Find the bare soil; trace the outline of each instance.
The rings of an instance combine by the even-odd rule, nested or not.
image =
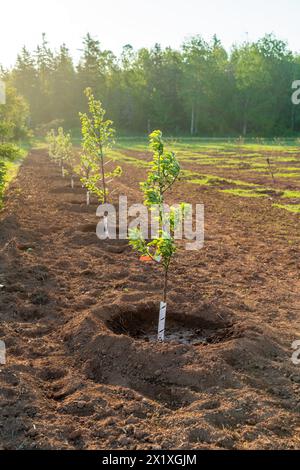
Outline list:
[[[172,200],[206,204],[206,241],[204,249],[198,252],[179,250],[170,272],[170,288],[167,318],[167,342],[160,344],[154,341],[162,286],[161,273],[150,264],[142,264],[124,241],[102,242],[95,236],[97,201],[86,207],[85,196],[78,180],[72,192],[68,179],[62,179],[59,171],[42,150],[33,150],[22,166],[20,173],[6,195],[5,209],[0,213],[0,285],[0,337],[7,347],[7,364],[0,366],[0,447],[7,449],[300,449],[300,367],[291,364],[292,342],[300,338],[299,216],[272,207],[268,199],[239,199],[183,182],[177,185],[170,196]],[[131,202],[140,202],[139,184],[145,170],[124,164],[124,175],[117,181],[114,196],[125,193]]]

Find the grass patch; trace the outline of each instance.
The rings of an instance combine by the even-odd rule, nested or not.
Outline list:
[[[20,145],[20,156],[17,160],[13,161],[1,160],[0,158],[0,163],[2,164],[2,168],[4,168],[4,173],[2,181],[2,184],[0,184],[0,209],[3,205],[3,196],[10,183],[17,177],[21,164],[24,159],[27,155],[30,148],[30,143],[25,143]]]
[[[148,168],[150,163],[131,156],[129,156],[119,151],[114,150],[110,150],[108,153],[108,158],[111,158],[113,161],[122,162],[133,165],[137,167],[144,168]]]
[[[294,179],[295,178],[299,178],[300,176],[300,172],[298,173],[284,173],[280,172],[282,173],[275,173],[275,177],[284,178],[290,178]]]
[[[4,173],[3,178],[0,185],[0,209],[2,208],[3,204],[3,196],[10,183],[17,177],[20,166],[22,160],[19,159],[18,161],[12,162],[1,161],[2,165],[2,172],[4,169]]]
[[[11,181],[17,176],[21,162],[23,160],[19,160],[15,162],[6,162],[5,164],[6,172],[4,178],[4,189],[8,186]]]
[[[281,204],[273,204],[273,207],[275,207],[283,209],[293,213],[300,214],[300,204],[294,204],[296,205],[288,204],[285,205]]]
[[[249,189],[250,190],[237,188],[231,188],[233,189],[228,189],[222,190],[222,193],[225,193],[230,194],[236,196],[242,197],[253,198],[266,197],[266,194],[265,194],[261,192]]]
[[[247,182],[240,180],[234,180],[220,177],[213,175],[201,175],[194,172],[188,172],[188,176],[184,170],[182,175],[193,178],[188,180],[189,183],[203,185],[210,185],[210,186],[226,184],[231,185],[238,186],[242,186],[252,188],[257,187],[257,185],[253,183]]]
[[[300,198],[300,191],[285,190],[283,193],[282,197],[285,198]]]

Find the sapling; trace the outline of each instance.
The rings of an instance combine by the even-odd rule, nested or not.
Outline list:
[[[177,179],[180,173],[180,166],[173,152],[165,152],[161,131],[157,130],[150,134],[149,138],[150,142],[150,147],[153,152],[153,159],[147,179],[144,183],[141,183],[141,188],[144,194],[144,204],[151,210],[156,212],[158,220],[158,232],[154,238],[150,241],[146,240],[140,228],[130,229],[129,234],[130,244],[134,250],[141,254],[143,259],[148,258],[163,267],[163,300],[160,304],[160,312],[158,334],[158,340],[163,341],[167,302],[168,288],[168,277],[170,266],[173,256],[176,251],[176,246],[174,234],[177,226],[186,212],[186,207],[184,203],[176,207],[171,207],[169,212],[165,211],[164,206],[165,194],[173,185]]]
[[[71,138],[70,134],[64,132],[63,127],[59,127],[57,135],[53,129],[47,134],[46,138],[48,145],[49,157],[54,161],[59,164],[61,168],[62,176],[65,177],[66,172],[66,168],[70,163],[72,156],[72,145]]]
[[[97,171],[97,166],[95,161],[85,153],[80,154],[80,161],[79,165],[75,166],[74,170],[76,174],[80,177],[80,181],[82,185],[83,188],[86,188],[86,204],[89,205],[90,203],[90,192],[88,188],[88,183],[93,172]]]
[[[66,168],[68,165],[71,159],[72,155],[72,145],[71,138],[70,134],[66,133],[64,133],[64,131],[62,127],[61,126],[58,130],[57,141],[57,152],[58,158],[61,168],[62,173],[62,177],[65,177],[66,172]]]
[[[82,145],[84,152],[93,163],[93,172],[89,176],[85,182],[85,186],[88,190],[96,195],[100,203],[104,204],[108,202],[109,193],[108,186],[111,181],[116,177],[121,176],[123,170],[119,166],[107,173],[105,169],[107,162],[105,158],[107,149],[112,145],[115,133],[112,120],[105,120],[105,111],[100,101],[95,99],[91,89],[88,88],[84,91],[88,99],[88,113],[80,113],[83,140]],[[98,169],[94,168],[95,163]]]
[[[74,165],[72,161],[72,159],[70,159],[69,162],[67,169],[64,166],[64,170],[63,174],[65,178],[66,174],[70,179],[70,185],[72,190],[74,189],[75,183],[74,178],[76,173],[75,172]]]
[[[64,166],[64,176],[67,175],[70,177],[70,185],[72,190],[73,190],[75,185],[75,181],[74,179],[76,175],[76,168],[78,160],[77,156],[74,155],[73,152],[72,152],[67,161],[67,166],[66,164],[67,170]]]
[[[267,166],[268,166],[268,170],[272,178],[273,184],[277,183],[276,182],[273,168],[272,167],[270,158],[268,158],[270,157],[266,158]]]
[[[48,152],[50,159],[56,162],[58,157],[57,138],[56,134],[54,129],[52,129],[47,133],[46,138],[46,139],[48,146]]]

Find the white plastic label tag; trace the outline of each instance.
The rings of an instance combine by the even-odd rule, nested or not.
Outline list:
[[[158,327],[158,341],[164,342],[165,332],[165,328],[166,314],[167,304],[164,302],[160,302],[159,322]]]
[[[0,364],[2,365],[6,364],[6,349],[4,341],[1,341],[0,339]]]
[[[106,216],[104,216],[104,231],[106,238],[109,238],[108,221],[108,217]]]

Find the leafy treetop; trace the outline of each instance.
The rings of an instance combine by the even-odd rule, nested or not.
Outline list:
[[[134,250],[158,263],[161,263],[164,269],[164,301],[166,301],[168,272],[172,257],[176,251],[176,245],[174,237],[174,232],[185,213],[185,204],[171,207],[167,214],[164,210],[164,196],[166,191],[170,189],[177,179],[180,173],[180,166],[173,152],[165,152],[161,131],[157,130],[150,134],[149,138],[150,142],[150,147],[153,152],[153,159],[149,173],[146,182],[140,184],[145,197],[144,204],[150,208],[150,210],[158,209],[158,216],[159,228],[157,236],[150,241],[145,240],[141,229],[137,228],[131,229],[129,233],[130,244]]]

